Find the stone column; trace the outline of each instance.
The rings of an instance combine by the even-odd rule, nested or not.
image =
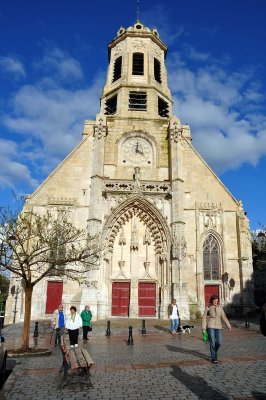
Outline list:
[[[89,236],[96,236],[95,243],[95,248],[99,247],[102,222],[103,199],[102,194],[103,173],[104,161],[104,152],[105,138],[107,134],[106,116],[103,114],[98,114],[96,118],[96,122],[94,126],[93,160],[92,163],[91,188],[90,193],[90,203],[87,229]],[[105,316],[106,311],[105,309],[106,295],[103,288],[98,292],[97,305],[97,315],[103,317]],[[93,279],[98,281],[100,274],[100,270],[94,271]]]
[[[96,235],[100,233],[101,226],[102,222],[102,184],[103,178],[104,156],[104,140],[107,135],[106,116],[102,114],[98,114],[96,118],[96,123],[94,127],[94,145],[93,154],[92,171],[91,182],[90,199],[90,203],[88,223],[88,233],[91,235]]]
[[[172,217],[171,221],[172,235],[172,286],[173,295],[176,299],[181,314],[181,318],[189,318],[189,313],[186,290],[186,283],[183,282],[182,269],[184,267],[186,256],[186,245],[184,225],[185,225],[184,216],[184,190],[183,167],[182,153],[183,151],[183,129],[179,121],[175,116],[170,120],[169,133],[170,166],[170,176],[172,188]]]
[[[133,318],[134,317],[138,317],[138,276],[139,250],[139,246],[138,227],[135,219],[133,217],[132,222],[131,231],[130,254],[130,277],[131,281],[130,294],[130,302],[129,317]]]

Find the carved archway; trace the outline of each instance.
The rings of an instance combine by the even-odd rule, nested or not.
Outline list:
[[[139,218],[149,229],[152,237],[154,241],[156,254],[160,254],[165,251],[165,247],[170,250],[170,232],[165,220],[157,208],[154,206],[142,196],[138,194],[131,196],[117,207],[109,217],[105,223],[102,238],[107,252],[113,252],[114,241],[119,231],[125,223],[135,216]]]

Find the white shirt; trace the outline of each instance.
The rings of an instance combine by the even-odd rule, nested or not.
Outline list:
[[[170,317],[170,319],[179,319],[177,312],[178,308],[177,309],[177,305],[172,305],[173,308],[172,313]]]
[[[68,329],[72,330],[79,329],[81,326],[82,328],[82,320],[79,314],[76,313],[74,320],[71,317],[71,315],[69,315],[66,321],[65,327]]]

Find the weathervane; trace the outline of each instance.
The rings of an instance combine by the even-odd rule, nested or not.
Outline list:
[[[141,20],[140,19],[140,0],[137,0],[137,21]]]

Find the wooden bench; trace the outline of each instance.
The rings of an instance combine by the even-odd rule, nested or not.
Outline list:
[[[63,388],[65,386],[69,384],[76,383],[82,383],[87,385],[92,388],[93,386],[90,380],[90,369],[94,364],[94,363],[90,355],[86,349],[78,347],[71,348],[65,344],[63,339],[61,346],[61,351],[63,359],[63,362],[59,372],[62,373],[63,371],[63,378],[59,388]]]

